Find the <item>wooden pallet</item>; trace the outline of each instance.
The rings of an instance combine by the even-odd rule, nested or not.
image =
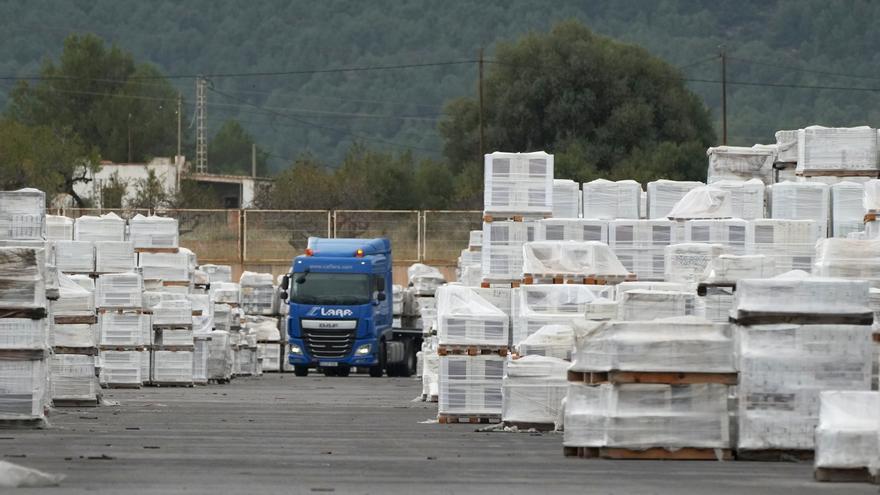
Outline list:
[[[194,345],[153,345],[150,350],[158,351],[181,352],[194,352]]]
[[[662,447],[656,447],[640,450],[611,447],[563,447],[563,453],[567,457],[632,460],[691,460],[710,461],[733,460],[731,449],[694,448],[687,447],[670,450]]]
[[[880,178],[880,173],[876,170],[806,170],[796,173],[797,176],[804,177],[863,177]]]
[[[192,310],[192,316],[195,317],[199,317],[203,316],[203,311],[201,310]]]
[[[845,482],[868,483],[880,484],[880,475],[873,475],[867,467],[861,468],[815,468],[814,473],[814,477],[816,481],[825,482]]]
[[[818,315],[778,313],[772,312],[740,311],[736,317],[730,316],[730,322],[745,326],[767,324],[828,324],[851,325],[871,325],[873,322],[873,313],[868,313],[849,315],[838,315],[832,314]]]
[[[115,351],[119,352],[130,351],[148,351],[150,346],[142,345],[126,346],[100,345],[99,348],[100,351]]]
[[[100,314],[114,313],[121,314],[152,314],[152,310],[145,310],[139,307],[129,307],[125,308],[100,308],[96,311]]]
[[[547,432],[555,430],[555,424],[553,423],[524,422],[519,421],[504,421],[504,426],[509,427],[515,427],[519,430],[534,430],[542,432]]]
[[[226,384],[230,383],[231,379],[231,378],[227,379],[223,379],[209,378],[208,380],[208,384]]]
[[[140,383],[135,384],[131,383],[105,383],[101,384],[102,388],[111,389],[138,389],[142,388],[142,384]]]
[[[771,462],[792,462],[811,461],[814,457],[814,451],[805,449],[737,449],[736,454],[737,460],[744,461]]]
[[[480,424],[501,423],[501,418],[500,414],[450,414],[442,413],[438,415],[438,422],[441,424],[455,424],[459,423]]]
[[[68,354],[79,355],[94,356],[98,354],[98,347],[75,347],[57,346],[52,347],[54,354]]]
[[[93,314],[92,315],[88,315],[54,316],[54,323],[59,325],[74,324],[97,324],[97,315]]]
[[[706,296],[708,289],[713,288],[725,288],[732,289],[734,292],[736,289],[736,283],[711,283],[713,284],[705,283],[699,283],[697,289],[697,296]]]
[[[167,287],[188,287],[192,284],[191,283],[190,281],[162,281],[162,286]]]
[[[601,384],[605,383],[618,384],[667,384],[672,385],[707,384],[737,385],[738,381],[738,373],[707,373],[685,372],[645,372],[623,371],[593,372],[572,371],[567,372],[568,381],[589,384]]]
[[[873,342],[878,343],[880,343],[880,333],[873,333],[872,336]]]
[[[556,284],[599,285],[614,285],[626,281],[636,281],[635,275],[619,276],[620,277],[610,276],[584,275],[554,274],[525,274],[522,281],[522,285],[543,284]]]
[[[43,429],[48,427],[48,422],[46,418],[15,419],[4,419],[0,418],[0,430],[15,429]]]
[[[466,355],[470,356],[487,355],[498,355],[504,357],[508,354],[508,350],[507,346],[485,346],[463,345],[442,344],[437,347],[437,353],[439,356],[454,355]]]
[[[522,284],[522,280],[497,281],[483,280],[480,285],[481,288],[518,288]]]
[[[133,249],[137,253],[167,253],[174,254],[179,252],[179,247],[137,247]]]
[[[9,361],[36,361],[45,359],[48,355],[48,349],[0,349],[0,360]]]
[[[193,324],[153,324],[151,328],[155,331],[170,330],[193,330]]]
[[[865,214],[863,219],[865,224],[866,223],[872,222],[877,220],[877,212],[869,212]]]
[[[0,309],[0,318],[15,318],[38,319],[42,319],[47,317],[47,311],[45,307],[40,308],[4,308]]]
[[[149,386],[158,387],[177,387],[190,388],[194,387],[194,382],[167,382],[163,381],[155,382],[157,381],[152,381],[148,383]]]
[[[97,398],[93,399],[53,399],[52,402],[54,407],[61,408],[72,408],[95,407],[99,406],[100,402],[101,401]]]

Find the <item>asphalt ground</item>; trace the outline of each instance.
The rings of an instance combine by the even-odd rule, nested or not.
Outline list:
[[[20,490],[27,494],[286,494],[343,493],[404,494],[414,493],[641,494],[878,494],[878,486],[858,484],[834,484],[813,482],[811,463],[776,463],[586,460],[562,456],[562,435],[477,431],[475,424],[443,425],[435,423],[436,404],[412,401],[421,391],[416,379],[354,377],[342,378],[266,374],[261,377],[241,378],[226,385],[105,391],[105,397],[119,405],[53,411],[49,430],[0,430],[0,451],[4,460],[66,476],[59,487]]]

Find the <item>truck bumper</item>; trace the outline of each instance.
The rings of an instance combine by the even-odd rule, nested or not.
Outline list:
[[[354,367],[368,367],[378,364],[378,350],[376,341],[371,339],[366,339],[356,340],[352,349],[352,353],[344,358],[330,359],[319,359],[310,355],[307,350],[306,346],[302,339],[290,338],[289,341],[292,347],[299,347],[301,353],[288,353],[288,360],[289,364],[295,366],[301,366],[318,367],[320,363],[331,362]],[[360,355],[354,356],[353,351],[366,344],[370,344],[371,349],[369,354]]]

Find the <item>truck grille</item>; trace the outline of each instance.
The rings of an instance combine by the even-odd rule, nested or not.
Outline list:
[[[320,359],[330,358],[334,359],[347,357],[352,351],[356,329],[303,329],[303,333],[304,341],[311,356]]]

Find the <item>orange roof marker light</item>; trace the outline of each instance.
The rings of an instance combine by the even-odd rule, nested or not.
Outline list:
[[[314,255],[314,251],[310,248],[306,248],[305,253],[306,256],[312,256]]]
[[[359,258],[365,257],[364,256],[364,250],[362,249],[357,249],[355,253],[355,256]]]

